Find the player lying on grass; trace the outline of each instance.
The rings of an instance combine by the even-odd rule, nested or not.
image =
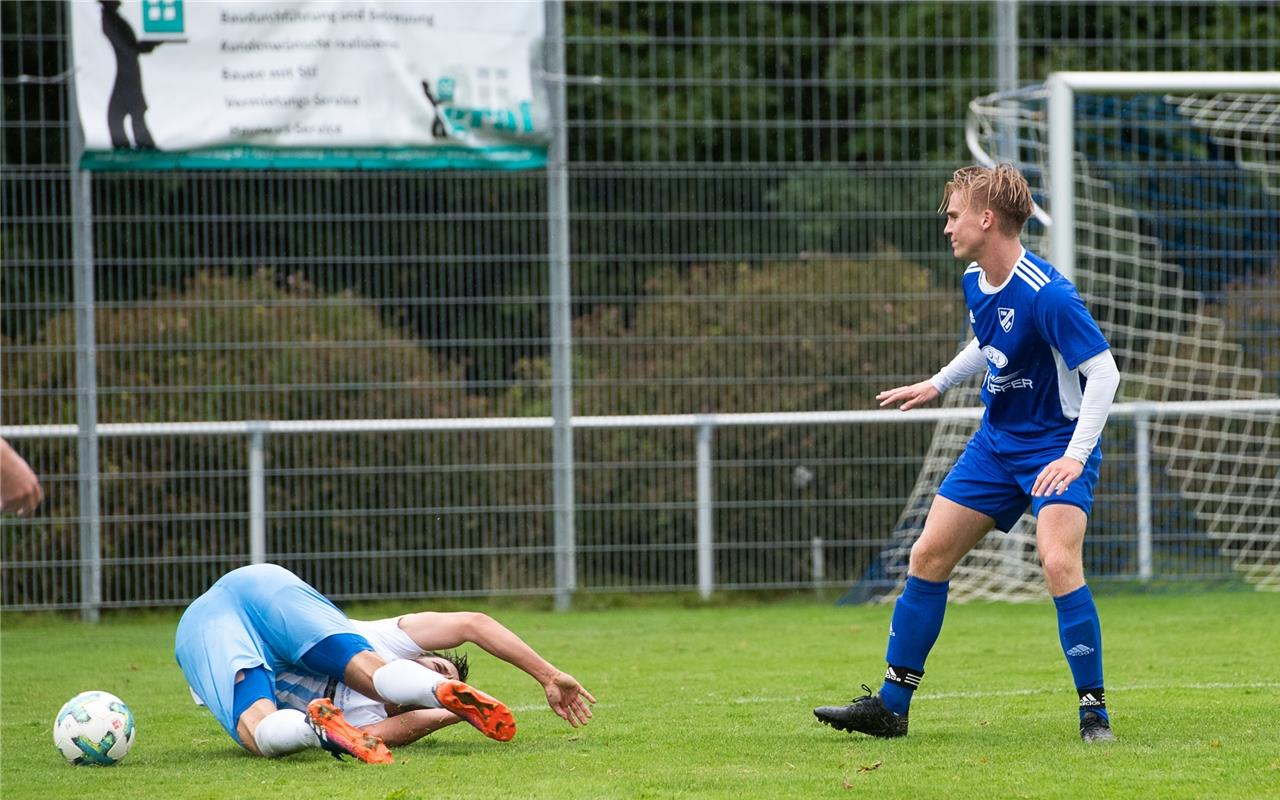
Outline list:
[[[1086,741],[1114,740],[1104,699],[1101,637],[1098,613],[1083,574],[1082,548],[1102,454],[1097,444],[1120,378],[1108,344],[1073,285],[1052,266],[1021,246],[1020,233],[1032,210],[1031,192],[1023,176],[1010,165],[968,167],[958,170],[944,190],[945,231],[956,257],[968,264],[961,278],[974,340],[932,379],[880,392],[876,399],[905,411],[935,399],[948,388],[979,372],[986,374],[981,392],[986,408],[981,425],[937,491],[922,532],[910,551],[907,581],[892,614],[886,658],[889,664],[881,690],[846,705],[816,708],[817,719],[838,729],[885,737],[906,735],[910,700],[923,675],[926,658],[941,630],[951,570],[993,527],[1008,531],[1030,505],[1037,518],[1036,542],[1046,581],[1057,609],[1059,638],[1078,692],[1080,736]]]
[[[435,731],[465,720],[446,709],[404,707],[382,702],[365,696],[343,683],[308,674],[286,671],[276,675],[276,700],[279,707],[304,711],[319,698],[331,698],[333,705],[342,712],[344,720],[364,733],[379,737],[387,747],[397,747],[414,742]],[[433,652],[418,652],[409,658],[452,680],[466,681],[468,673],[467,657]],[[384,654],[384,644],[377,635],[363,627],[374,623],[352,620],[380,654]],[[569,722],[576,726],[580,723],[575,719]],[[396,623],[394,619],[377,621]],[[385,657],[390,661],[400,656]]]
[[[411,741],[444,723],[443,711],[471,724],[491,739],[508,742],[516,733],[514,718],[505,704],[463,682],[463,660],[421,656],[424,651],[452,647],[469,641],[530,674],[543,688],[551,709],[575,727],[589,721],[591,696],[574,678],[556,669],[510,631],[485,615],[468,613],[412,614],[367,625],[391,658],[382,656],[357,625],[318,592],[289,571],[276,565],[262,564],[239,568],[222,577],[186,609],[177,627],[175,655],[195,698],[207,707],[231,738],[255,755],[278,757],[316,746],[371,763],[389,763],[393,758],[381,737],[351,725],[329,696],[311,697],[304,711],[277,703],[279,675],[288,675],[301,688],[298,677],[340,684],[382,705],[422,732],[414,736],[392,736],[394,742]]]
[[[583,699],[594,702],[594,698],[570,676],[561,673],[497,621],[479,612],[420,612],[373,621],[351,620],[355,628],[370,643],[376,654],[388,662],[399,659],[413,660],[450,680],[467,681],[470,667],[466,656],[439,652],[469,642],[531,674],[543,687],[549,706],[574,727],[588,722],[592,712]],[[464,721],[462,717],[446,709],[406,707],[368,697],[342,682],[295,670],[283,670],[275,676],[277,706],[304,710],[317,699],[330,698],[349,723],[382,739],[388,747],[408,744],[452,723]],[[580,695],[576,703],[565,703],[565,693]]]

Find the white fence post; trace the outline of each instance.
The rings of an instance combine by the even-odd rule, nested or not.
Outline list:
[[[714,557],[712,457],[713,427],[709,424],[702,424],[697,428],[696,461],[696,497],[697,519],[696,529],[697,547],[697,566],[699,595],[705,600],[711,597],[714,581]]]
[[[572,397],[570,243],[567,136],[565,88],[565,55],[564,9],[561,0],[550,0],[545,7],[549,104],[552,118],[547,168],[548,190],[548,225],[550,356],[552,369],[553,449],[553,473],[555,573],[555,610],[564,611],[570,609],[572,594],[577,589]]]
[[[87,622],[98,622],[102,600],[102,574],[99,437],[97,415],[98,391],[96,381],[96,324],[91,175],[79,166],[84,150],[83,131],[77,122],[76,85],[74,79],[69,83],[68,102],[71,168],[70,175],[74,275],[75,365],[76,418],[78,429],[78,442],[80,598],[81,618]]]
[[[254,565],[266,562],[265,493],[264,432],[260,429],[251,431],[250,438],[248,460],[249,466],[249,542],[250,560]]]
[[[1135,411],[1135,459],[1137,502],[1137,529],[1138,575],[1141,580],[1148,581],[1152,578],[1152,503],[1150,449],[1150,411],[1144,407]]]
[[[1019,0],[997,0],[995,5],[996,19],[996,31],[995,54],[997,91],[1010,92],[1018,89],[1018,76],[1019,34],[1018,30]],[[999,151],[997,155],[999,160],[1014,163],[1019,161],[1018,129],[1016,124],[1005,122],[999,137]]]
[[[812,538],[812,574],[813,587],[815,595],[820,595],[825,581],[825,565],[824,540],[820,537],[816,536]]]

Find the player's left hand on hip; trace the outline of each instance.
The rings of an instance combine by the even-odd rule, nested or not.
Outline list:
[[[1044,468],[1037,478],[1031,490],[1031,496],[1036,497],[1062,495],[1074,480],[1082,474],[1084,465],[1075,459],[1068,456],[1063,456],[1052,462]]]

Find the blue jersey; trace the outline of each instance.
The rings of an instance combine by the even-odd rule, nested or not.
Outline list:
[[[287,570],[274,564],[255,564],[230,571],[187,607],[180,620],[175,637],[175,656],[194,695],[207,707],[232,738],[239,742],[235,713],[236,674],[259,666],[267,670],[269,683],[284,670],[301,671],[302,657],[318,643],[337,634],[360,634],[353,622],[315,589]]]
[[[963,285],[972,328],[989,367],[980,393],[986,406],[983,423],[998,439],[1003,434],[1013,434],[1015,445],[1025,445],[1028,441],[1065,446],[1073,434],[1084,390],[1077,368],[1082,362],[1108,349],[1108,344],[1074,286],[1050,264],[1026,250],[1001,288],[989,286],[976,262],[964,272]]]

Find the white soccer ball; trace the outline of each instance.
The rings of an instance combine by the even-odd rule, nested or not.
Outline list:
[[[72,764],[109,766],[118,762],[126,756],[135,741],[136,731],[132,713],[125,703],[113,694],[101,691],[87,691],[74,697],[61,707],[54,721],[53,740],[60,753]]]

